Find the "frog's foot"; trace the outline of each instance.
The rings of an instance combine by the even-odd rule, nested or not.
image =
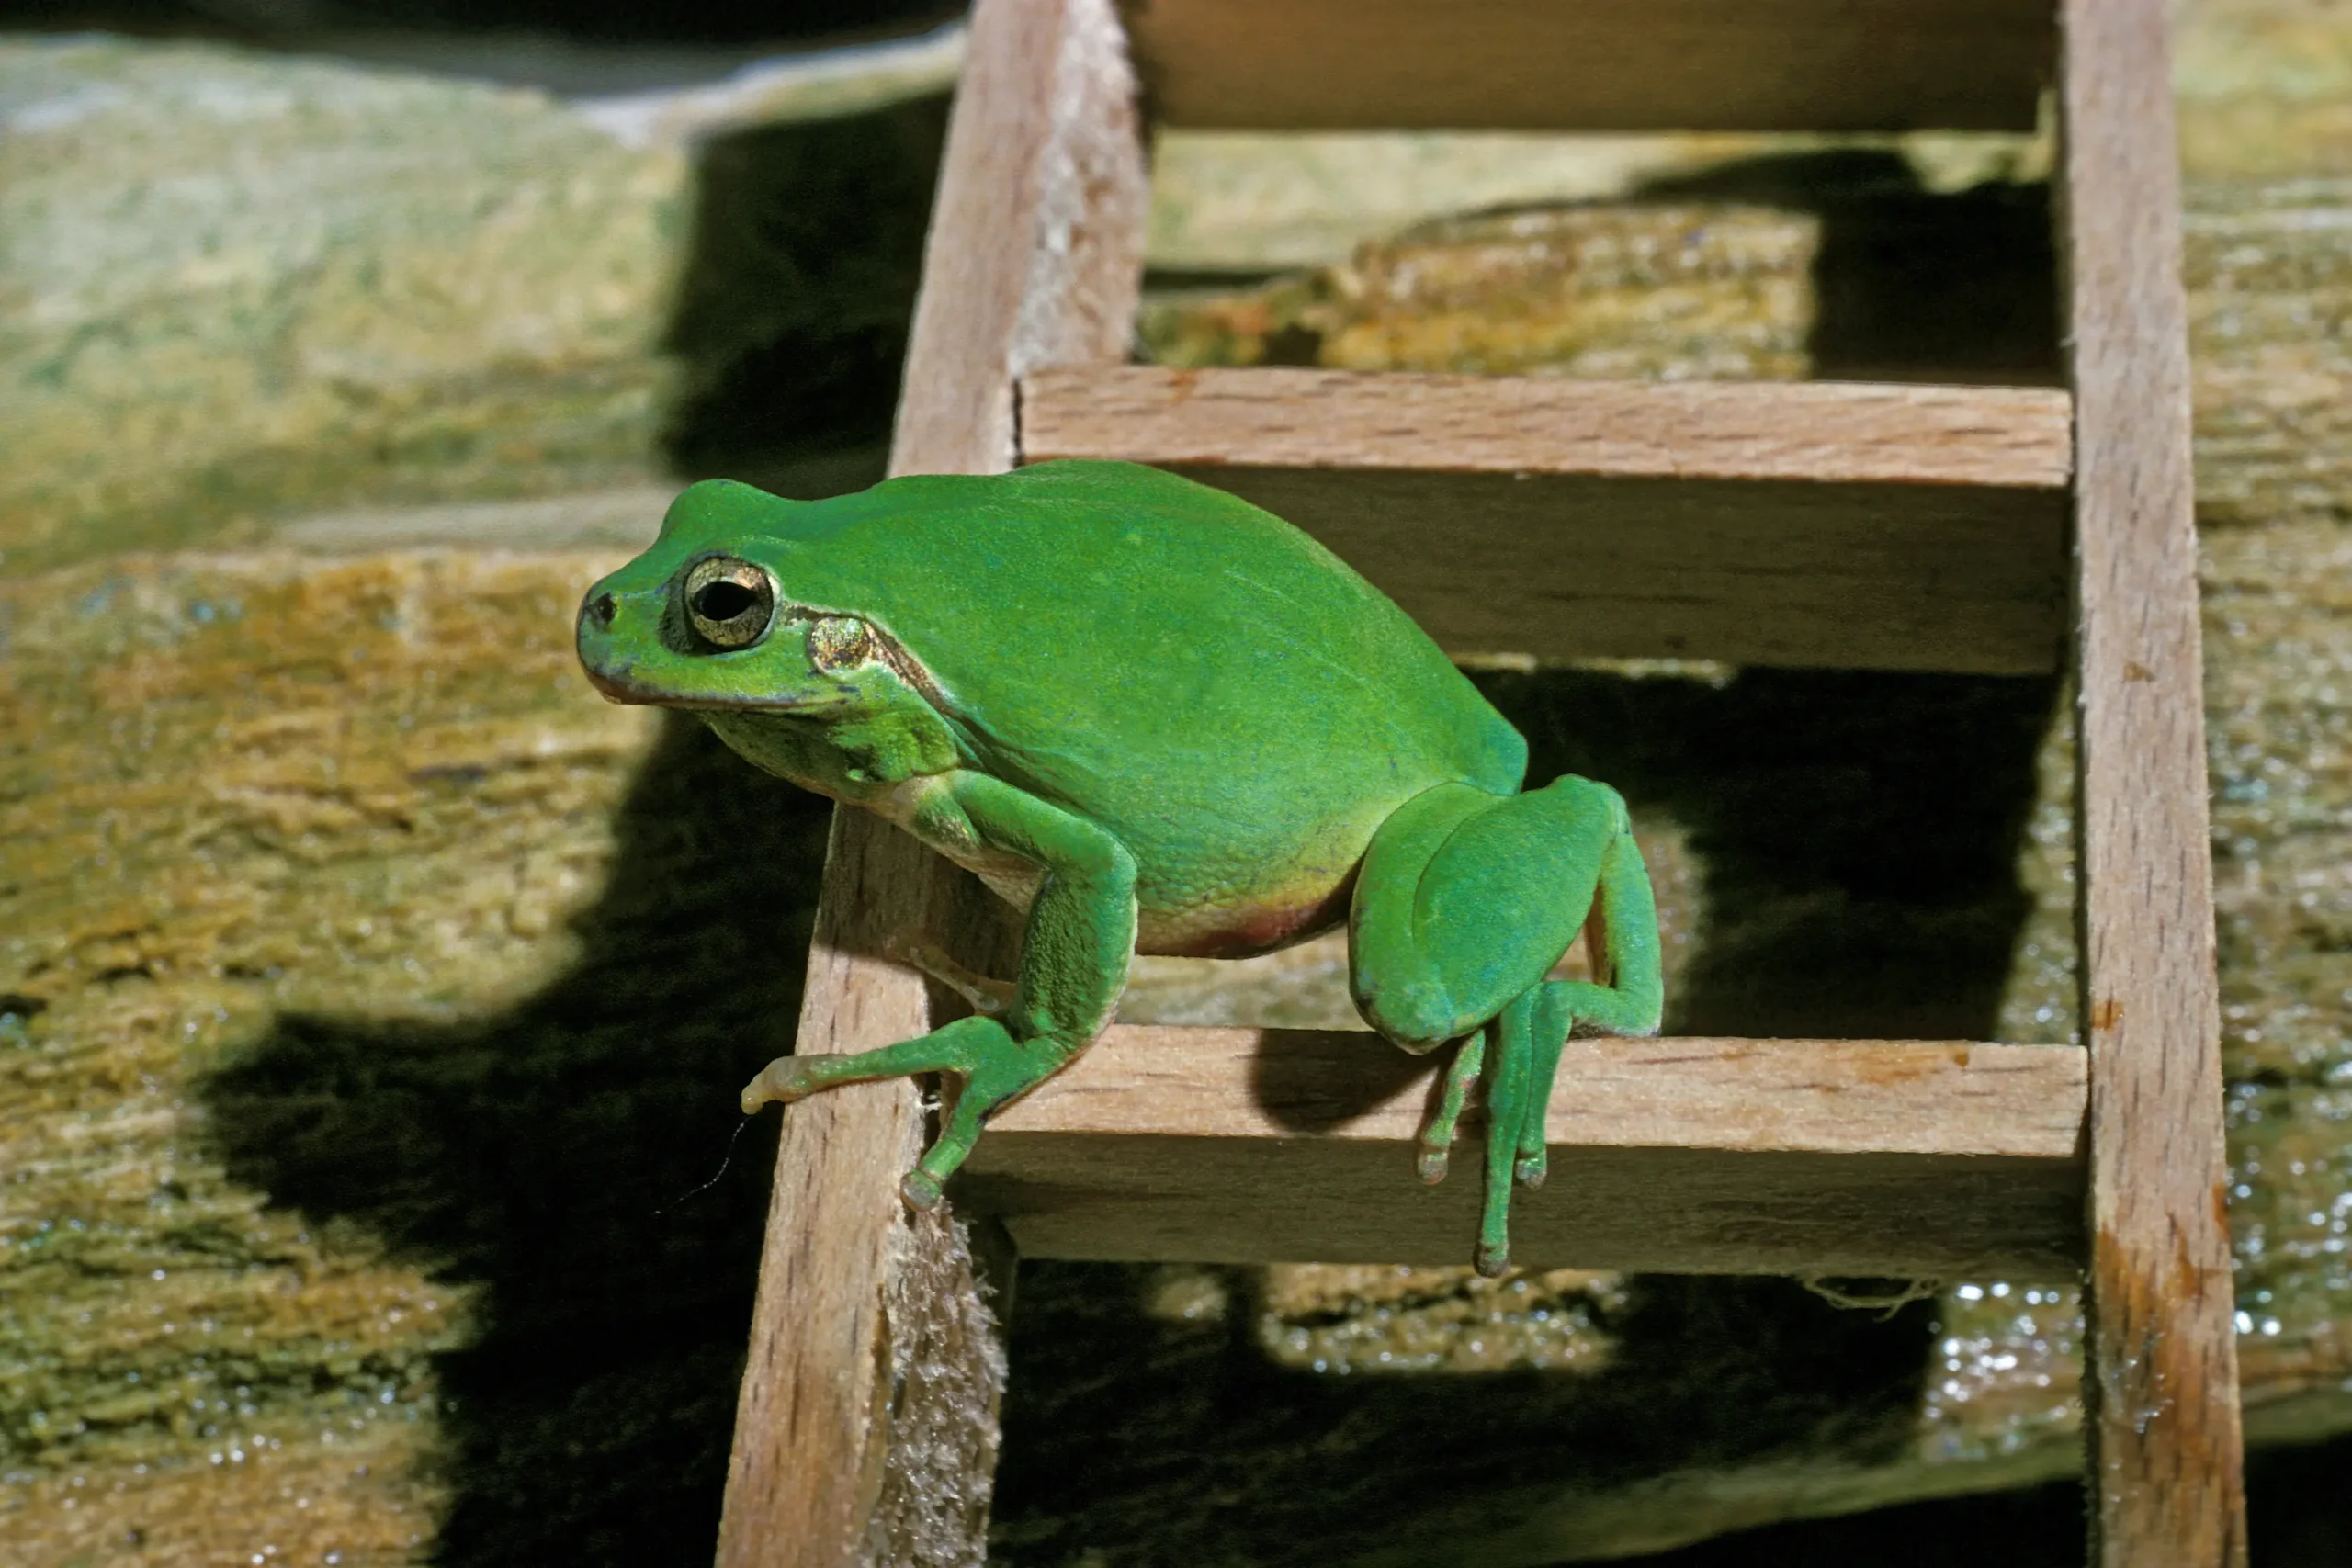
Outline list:
[[[1513,1178],[1519,1186],[1531,1190],[1542,1188],[1548,1176],[1548,1108],[1558,1066],[1574,1017],[1563,1009],[1569,1005],[1555,984],[1546,984],[1537,991],[1529,1049],[1528,1099],[1514,1141],[1516,1153]]]
[[[1536,1057],[1533,1036],[1539,1008],[1539,990],[1531,989],[1510,1001],[1487,1028],[1494,1042],[1492,1066],[1487,1080],[1487,1129],[1486,1149],[1486,1179],[1481,1226],[1473,1263],[1480,1275],[1490,1278],[1500,1276],[1510,1265],[1509,1209],[1514,1183],[1514,1163],[1521,1157],[1530,1119],[1537,1124],[1534,1135],[1540,1145],[1550,1082],[1544,1082],[1542,1099],[1534,1096],[1532,1078]]]
[[[1398,807],[1376,831],[1359,871],[1351,922],[1351,989],[1367,1023],[1408,1049],[1475,1032],[1485,1036],[1482,1063],[1463,1053],[1419,1145],[1424,1179],[1442,1173],[1459,1099],[1474,1070],[1487,1086],[1486,1180],[1476,1264],[1491,1276],[1509,1265],[1508,1210],[1514,1188],[1540,1186],[1546,1177],[1546,1111],[1564,1042],[1574,1030],[1625,1034],[1655,1032],[1663,999],[1654,900],[1623,799],[1606,786],[1570,775],[1537,791],[1501,797],[1459,783],[1434,786]],[[1544,977],[1583,928],[1595,933],[1594,981],[1550,982]]]
[[[744,1090],[741,1101],[747,1115],[772,1102],[787,1105],[835,1086],[934,1072],[956,1073],[964,1082],[941,1134],[900,1184],[906,1201],[921,1210],[937,1206],[944,1185],[969,1154],[989,1112],[1042,1083],[1075,1054],[1068,1045],[1047,1040],[1018,1041],[995,1019],[976,1015],[952,1022],[920,1038],[876,1050],[851,1054],[786,1057],[771,1063]]]
[[[1000,1018],[1012,1008],[1017,991],[1016,984],[983,975],[966,967],[928,940],[897,933],[886,941],[883,956],[918,970],[957,993],[978,1013]]]
[[[1485,1053],[1484,1033],[1476,1033],[1463,1040],[1444,1076],[1439,1104],[1419,1134],[1417,1167],[1419,1179],[1428,1185],[1441,1184],[1448,1172],[1450,1152],[1469,1089],[1478,1077]]]

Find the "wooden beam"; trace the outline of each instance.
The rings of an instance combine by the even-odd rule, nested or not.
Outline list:
[[[2164,0],[2064,0],[2061,171],[2067,340],[2078,423],[2075,538],[2083,1007],[2091,1053],[2091,1315],[2085,1380],[2096,1562],[2111,1568],[2242,1568],[2246,1555],[2215,967],[2190,445],[2189,380],[2170,71]]]
[[[1514,1201],[1514,1258],[1531,1264],[1683,1271],[1951,1277],[1993,1273],[2065,1279],[2080,1268],[2086,1055],[2079,1048],[1931,1042],[1599,1039],[1569,1043],[1550,1111],[1551,1181]],[[1025,1254],[1071,1258],[1465,1262],[1477,1224],[1479,1134],[1466,1134],[1453,1178],[1432,1190],[1414,1179],[1414,1142],[1434,1089],[1437,1058],[1408,1056],[1368,1032],[1117,1027],[1075,1066],[994,1119],[962,1178],[961,1201],[1000,1215]]]
[[[969,1320],[979,1308],[975,1270],[963,1238],[943,1222],[910,1224],[896,1183],[921,1150],[926,1122],[911,1084],[848,1088],[814,1100],[785,1119],[722,1517],[719,1568],[847,1568],[881,1507],[893,1466],[906,1470],[895,1428],[921,1418],[924,1395],[944,1393],[948,1382],[986,1411],[997,1393],[985,1363],[965,1362],[892,1412],[885,1381],[922,1341]],[[854,1050],[924,1032],[932,1024],[924,987],[875,956],[899,910],[922,908],[933,892],[931,867],[910,840],[866,830],[850,814],[835,813],[797,1050],[804,1054]],[[960,1532],[982,1540],[986,1490]],[[910,1274],[929,1277],[932,1293],[913,1296],[903,1284]]]
[[[1405,128],[1600,130],[1854,130],[1933,129],[2030,130],[2052,59],[2052,8],[2027,0],[1128,0],[1125,6],[1148,92],[1157,112],[1169,125],[1268,130]]]
[[[1022,460],[1116,455],[1121,447],[1144,447],[1166,464],[1709,479],[1982,486],[2058,491],[2071,476],[2071,402],[2053,389],[1861,383],[1611,382],[1544,378],[1279,368],[1191,369],[1093,365],[1039,369],[1022,379]]]
[[[2052,389],[1900,386],[1580,383],[1555,379],[1257,369],[1186,371],[1102,366],[1043,369],[1023,378],[1019,434],[1023,461],[1085,456],[1148,461],[1231,491],[1306,528],[1390,594],[1453,652],[1710,659],[1773,665],[2041,674],[2057,668],[2064,631],[2064,488],[2072,467],[2068,399]]]
[[[910,1219],[896,1189],[927,1133],[917,1086],[899,1082],[838,1089],[794,1110],[784,1125],[718,1551],[720,1568],[850,1568],[871,1562],[961,1563],[983,1559],[1004,1360],[967,1234],[943,1214]],[[1134,86],[1111,0],[978,0],[944,162],[892,453],[892,472],[991,472],[1012,464],[1013,378],[1029,364],[1125,356],[1139,282],[1146,187]],[[864,1050],[922,1033],[946,1017],[913,973],[876,957],[890,936],[910,930],[986,937],[990,924],[959,905],[969,885],[906,836],[861,811],[836,813],[797,1049],[803,1053]]]
[[[1014,466],[1013,384],[1027,370],[1047,364],[1115,363],[1125,359],[1139,297],[1148,192],[1134,83],[1111,0],[979,0],[944,154],[889,462],[891,473],[1001,472]]]

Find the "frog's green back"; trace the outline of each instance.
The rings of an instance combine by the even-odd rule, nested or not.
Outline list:
[[[1229,494],[1136,464],[1068,461],[993,476],[912,476],[822,502],[784,503],[739,487],[697,486],[709,517],[673,515],[664,534],[703,532],[771,566],[788,602],[864,616],[896,637],[936,678],[951,719],[987,771],[1111,827],[1136,853],[1147,879],[1174,879],[1158,893],[1188,901],[1212,884],[1232,895],[1270,867],[1314,878],[1351,864],[1374,826],[1412,794],[1451,779],[1506,794],[1520,787],[1525,742],[1395,604],[1304,533]]]

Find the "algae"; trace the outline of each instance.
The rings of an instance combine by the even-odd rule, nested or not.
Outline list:
[[[0,1238],[7,1535],[40,1551],[144,1539],[138,1561],[197,1562],[273,1546],[294,1561],[400,1562],[537,1560],[588,1534],[620,1560],[708,1524],[715,1504],[764,1193],[756,1136],[715,1190],[683,1203],[726,1152],[737,1082],[788,1040],[825,818],[806,796],[746,778],[699,729],[601,705],[576,680],[567,630],[577,593],[612,558],[440,553],[360,559],[133,558],[10,581],[0,592],[8,639],[0,899],[7,1186]]]

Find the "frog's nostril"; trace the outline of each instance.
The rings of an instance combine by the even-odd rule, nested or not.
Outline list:
[[[616,604],[612,594],[606,592],[595,595],[589,602],[586,607],[589,618],[601,627],[609,627],[616,612]]]

